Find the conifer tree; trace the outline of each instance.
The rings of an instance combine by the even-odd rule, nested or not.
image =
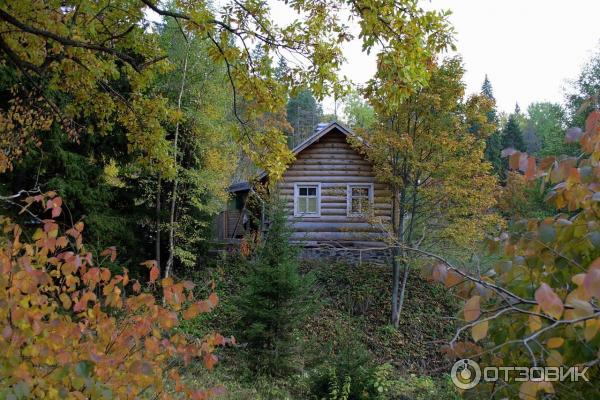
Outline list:
[[[269,211],[270,227],[250,263],[248,274],[243,281],[245,289],[237,301],[241,313],[240,324],[241,333],[240,337],[243,342],[247,343],[248,353],[256,371],[263,372],[272,375],[284,375],[292,370],[293,360],[300,350],[298,343],[294,336],[298,329],[313,310],[315,305],[311,300],[310,292],[312,284],[312,275],[302,276],[298,269],[298,249],[289,242],[291,232],[287,224],[285,209],[279,201],[273,200]]]
[[[516,113],[510,115],[506,124],[502,132],[502,145],[503,149],[508,148],[513,148],[520,151],[525,151],[525,146],[521,129],[518,122],[518,117]]]
[[[503,168],[503,162],[501,157],[502,143],[502,132],[498,129],[486,139],[486,145],[484,154],[486,160],[492,164],[495,174],[501,176]],[[495,99],[491,82],[486,74],[481,90],[481,94],[485,96],[494,102],[494,107],[487,114],[488,123],[498,124],[498,118],[495,106]]]

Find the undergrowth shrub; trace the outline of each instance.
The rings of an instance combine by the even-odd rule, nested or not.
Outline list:
[[[339,328],[340,338],[338,346],[334,348],[332,344],[328,352],[326,361],[313,372],[312,383],[312,394],[316,400],[382,400],[387,398],[392,367],[388,364],[377,366],[373,361],[365,346],[350,334],[344,333]]]

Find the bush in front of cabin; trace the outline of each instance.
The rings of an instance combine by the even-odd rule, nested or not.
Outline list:
[[[286,375],[298,369],[301,365],[299,354],[302,350],[300,329],[305,320],[315,310],[315,296],[311,295],[313,279],[311,274],[304,276],[299,272],[298,249],[289,242],[291,234],[287,221],[283,204],[274,198],[268,205],[269,229],[248,262],[247,274],[242,280],[243,290],[236,302],[240,312],[239,327],[239,338],[246,347],[250,363],[254,371],[271,375]]]
[[[314,399],[339,400],[381,400],[388,399],[393,367],[389,364],[377,365],[364,344],[354,336],[355,332],[344,330],[343,326],[337,326],[336,331],[337,339],[331,343],[323,351],[325,358],[322,364],[313,371],[311,379],[311,393]]]

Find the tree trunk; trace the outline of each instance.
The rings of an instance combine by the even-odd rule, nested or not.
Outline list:
[[[165,273],[165,278],[170,276],[174,260],[174,235],[175,231],[174,227],[175,221],[175,213],[178,183],[177,164],[178,141],[180,122],[178,121],[175,128],[175,134],[173,144],[174,150],[175,164],[176,168],[171,199],[169,227],[169,256],[166,264]],[[181,84],[178,99],[177,108],[179,112],[181,109],[182,96],[184,91],[186,78],[190,43],[188,40],[186,49]]]
[[[403,302],[403,295],[400,294],[400,269],[401,265],[404,261],[404,251],[401,247],[403,240],[402,234],[404,227],[404,214],[405,190],[404,188],[399,191],[399,198],[398,195],[398,191],[395,190],[393,201],[393,217],[394,232],[396,244],[393,250],[392,286],[392,305],[391,322],[395,329],[399,327],[400,308],[401,298]]]
[[[418,176],[414,182],[411,203],[412,201],[408,225],[408,231],[405,235],[402,229],[400,232],[402,243],[412,244],[412,238],[415,216],[417,208],[417,192],[419,183]],[[402,284],[400,289],[400,293],[398,301],[397,314],[398,322],[402,311],[406,291],[406,287],[410,270],[408,263],[406,261],[406,249],[400,249],[400,254],[402,258],[403,272]],[[401,216],[402,222],[401,221],[402,226],[406,225],[404,216]]]
[[[161,264],[160,249],[161,251],[161,240],[160,229],[161,220],[160,216],[161,210],[161,176],[159,173],[157,182],[156,199],[156,212],[155,210],[156,218],[156,226],[155,249],[155,259],[159,268],[160,268]]]

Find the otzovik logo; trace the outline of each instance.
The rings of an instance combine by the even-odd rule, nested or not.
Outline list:
[[[461,389],[466,390],[474,388],[480,381],[489,382],[494,382],[500,380],[507,382],[513,381],[516,382],[546,382],[569,381],[576,382],[580,380],[590,382],[586,374],[589,367],[542,367],[506,366],[493,367],[495,366],[481,368],[476,361],[468,359],[461,359],[454,364],[451,370],[451,379],[455,386]]]
[[[461,359],[454,364],[451,370],[451,379],[454,385],[460,389],[467,390],[476,386],[481,381],[481,370],[479,366],[475,361],[468,359]]]

